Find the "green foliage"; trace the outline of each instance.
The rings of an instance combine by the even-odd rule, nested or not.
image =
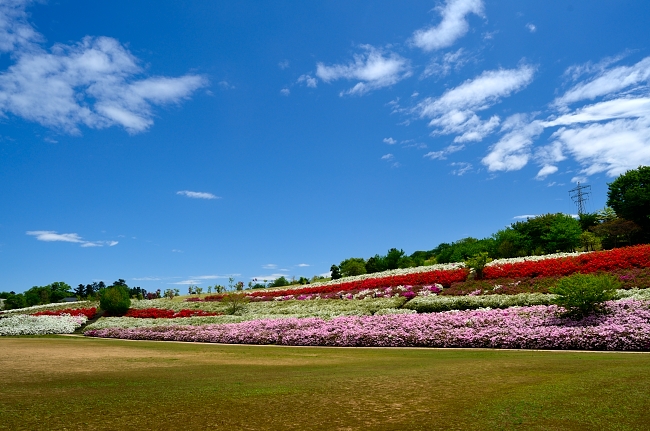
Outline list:
[[[638,225],[642,230],[642,234],[646,239],[650,239],[650,166],[641,166],[634,170],[630,170],[616,178],[613,182],[608,184],[609,188],[607,195],[607,205],[614,209],[618,217],[632,221]]]
[[[492,238],[486,238],[481,240],[470,237],[460,240],[451,244],[440,244],[437,248],[441,251],[436,256],[437,263],[463,262],[469,258],[480,253],[486,252],[490,255],[493,250],[495,245],[495,240]]]
[[[339,267],[336,265],[332,265],[330,269],[331,275],[331,279],[334,280],[342,278]]]
[[[481,252],[467,259],[465,263],[469,268],[474,269],[475,273],[476,279],[483,279],[483,271],[485,267],[488,263],[492,261],[492,259],[488,257],[488,252]]]
[[[599,224],[600,222],[600,217],[598,213],[586,213],[582,214],[579,214],[578,220],[582,231],[586,231],[590,228]]]
[[[290,285],[290,282],[283,276],[281,276],[273,281],[273,282],[269,284],[269,287],[281,287]]]
[[[542,247],[546,253],[565,252],[573,252],[580,244],[580,237],[582,232],[579,221],[568,215],[557,213],[549,226],[548,232],[541,236],[545,243]]]
[[[246,309],[246,305],[249,301],[249,297],[241,293],[230,292],[225,294],[221,301],[225,306],[224,314],[232,315],[239,314]]]
[[[584,231],[580,236],[580,240],[582,247],[582,251],[596,251],[602,249],[602,244],[600,238],[593,233],[588,231]]]
[[[548,290],[557,296],[552,303],[562,307],[566,310],[565,315],[574,318],[579,319],[593,313],[604,312],[603,303],[604,302],[615,298],[616,291],[621,285],[620,281],[615,277],[608,275],[580,274],[579,273],[560,279],[557,285]]]
[[[591,229],[595,234],[603,239],[603,243],[606,248],[613,248],[618,246],[631,244],[633,235],[642,229],[634,222],[620,218],[614,218],[591,228]]]
[[[10,293],[5,300],[4,305],[4,309],[6,310],[23,308],[28,306],[24,294],[16,294]]]
[[[350,258],[345,260],[340,263],[339,268],[341,276],[345,277],[366,274],[366,263],[365,259],[361,258]]]
[[[112,315],[117,316],[125,314],[128,310],[131,304],[129,293],[127,288],[123,286],[118,285],[109,287],[100,291],[100,308]]]

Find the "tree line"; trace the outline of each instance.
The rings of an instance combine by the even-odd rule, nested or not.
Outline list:
[[[627,171],[608,185],[607,203],[605,208],[594,213],[579,214],[577,218],[561,213],[539,215],[522,221],[518,221],[486,238],[480,239],[469,237],[450,243],[442,243],[429,251],[416,251],[409,256],[401,249],[392,248],[384,255],[377,254],[367,259],[356,257],[348,258],[330,267],[332,279],[394,269],[453,262],[463,262],[474,256],[488,253],[487,257],[495,259],[547,254],[559,252],[592,251],[650,242],[650,167],[642,166],[637,169]]]

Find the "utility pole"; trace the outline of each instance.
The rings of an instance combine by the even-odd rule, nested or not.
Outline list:
[[[583,190],[591,189],[591,185],[583,186],[578,182],[576,187],[569,191],[571,198],[578,208],[578,214],[581,215],[585,213],[585,209],[584,204],[588,199],[590,192],[588,192]]]

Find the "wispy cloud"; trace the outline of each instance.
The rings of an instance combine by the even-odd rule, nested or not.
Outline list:
[[[611,94],[641,84],[647,84],[650,77],[650,57],[645,58],[632,66],[621,66],[600,71],[595,77],[584,82],[577,84],[560,97],[554,101],[554,105],[560,108],[566,108],[567,105],[583,100],[593,100],[599,97]]]
[[[318,62],[316,76],[327,83],[338,79],[355,80],[359,81],[356,85],[340,94],[361,95],[373,90],[392,85],[412,75],[408,60],[393,52],[387,52],[369,45],[361,45],[363,52],[355,55],[352,62],[329,66]]]
[[[317,79],[313,77],[309,74],[303,74],[298,78],[297,82],[300,84],[304,84],[308,87],[315,88],[317,87]]]
[[[143,132],[153,124],[153,106],[180,102],[188,97],[196,90],[207,85],[207,79],[201,75],[189,74],[179,77],[167,77],[161,76],[143,77],[144,70],[140,65],[140,61],[117,40],[109,37],[86,37],[79,42],[69,45],[57,43],[48,50],[42,46],[44,38],[28,23],[25,8],[31,1],[10,1],[0,4],[0,51],[9,52],[14,62],[6,71],[0,74],[0,113],[10,113],[26,120],[74,134],[80,133],[79,126],[100,129],[117,125],[132,133]]]
[[[421,118],[430,118],[429,126],[436,127],[434,134],[456,134],[454,142],[458,143],[474,141],[479,141],[492,132],[500,123],[499,117],[494,115],[487,120],[482,120],[475,112],[484,110],[497,103],[503,98],[526,87],[533,79],[535,68],[529,65],[523,65],[517,69],[502,69],[484,72],[479,76],[445,92],[442,96],[435,98],[428,98],[419,103],[414,110]]]
[[[111,247],[117,245],[119,241],[88,241],[83,239],[82,237],[75,233],[66,233],[60,234],[55,231],[27,231],[26,235],[34,236],[37,240],[47,242],[65,242],[76,243],[85,248],[90,247],[100,247],[107,246]]]
[[[393,145],[397,143],[397,140],[396,140],[391,137],[387,138],[385,138],[384,137],[383,142],[390,145]]]
[[[464,49],[462,47],[456,51],[446,53],[439,58],[434,58],[425,68],[424,72],[420,75],[420,79],[424,79],[433,75],[437,77],[443,77],[448,75],[453,70],[458,70],[467,63],[468,59]]]
[[[184,191],[179,191],[175,194],[197,199],[220,199],[220,197],[208,192],[197,192],[193,191],[183,190]]]
[[[535,33],[537,31],[537,27],[533,24],[532,23],[528,23],[527,25],[526,23],[526,28],[530,31],[528,32]]]
[[[442,18],[439,24],[425,29],[418,30],[413,34],[412,43],[425,51],[430,51],[445,48],[450,46],[458,39],[465,35],[469,29],[469,24],[467,21],[466,16],[470,14],[475,14],[482,17],[484,16],[484,9],[482,0],[448,0],[444,6],[437,8]]]
[[[261,266],[263,267],[261,268],[266,269],[275,269],[279,266],[276,264],[265,264]]]
[[[422,157],[428,158],[434,160],[446,160],[447,156],[451,154],[459,151],[465,148],[464,144],[457,145],[459,144],[452,144],[439,151],[432,151],[427,153]]]
[[[472,164],[464,162],[455,162],[450,164],[454,168],[451,173],[454,175],[461,176],[468,172],[472,170]]]
[[[305,263],[301,263],[301,264],[296,265],[299,267],[309,267],[310,265]]]
[[[490,171],[505,171],[522,169],[531,159],[541,166],[535,179],[542,180],[560,171],[556,164],[570,157],[583,167],[571,181],[584,181],[591,175],[602,173],[613,177],[639,165],[650,165],[650,90],[648,86],[650,79],[650,56],[632,65],[611,67],[620,57],[605,60],[595,65],[571,66],[564,75],[574,80],[587,75],[585,79],[577,82],[562,95],[553,101],[550,106],[552,111],[546,120],[531,119],[529,115],[518,114],[511,117],[510,126],[501,128],[505,133],[497,143],[490,148],[490,152],[482,161]],[[544,131],[553,130],[550,137],[551,143],[533,151],[533,143]],[[569,107],[586,101],[590,103],[581,106]]]

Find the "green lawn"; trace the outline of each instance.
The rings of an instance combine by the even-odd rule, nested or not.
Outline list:
[[[0,429],[15,430],[56,429],[79,430],[132,429],[324,430],[541,429],[647,430],[650,426],[650,354],[593,353],[475,350],[329,348],[258,346],[233,346],[54,337],[3,337],[0,341]]]

